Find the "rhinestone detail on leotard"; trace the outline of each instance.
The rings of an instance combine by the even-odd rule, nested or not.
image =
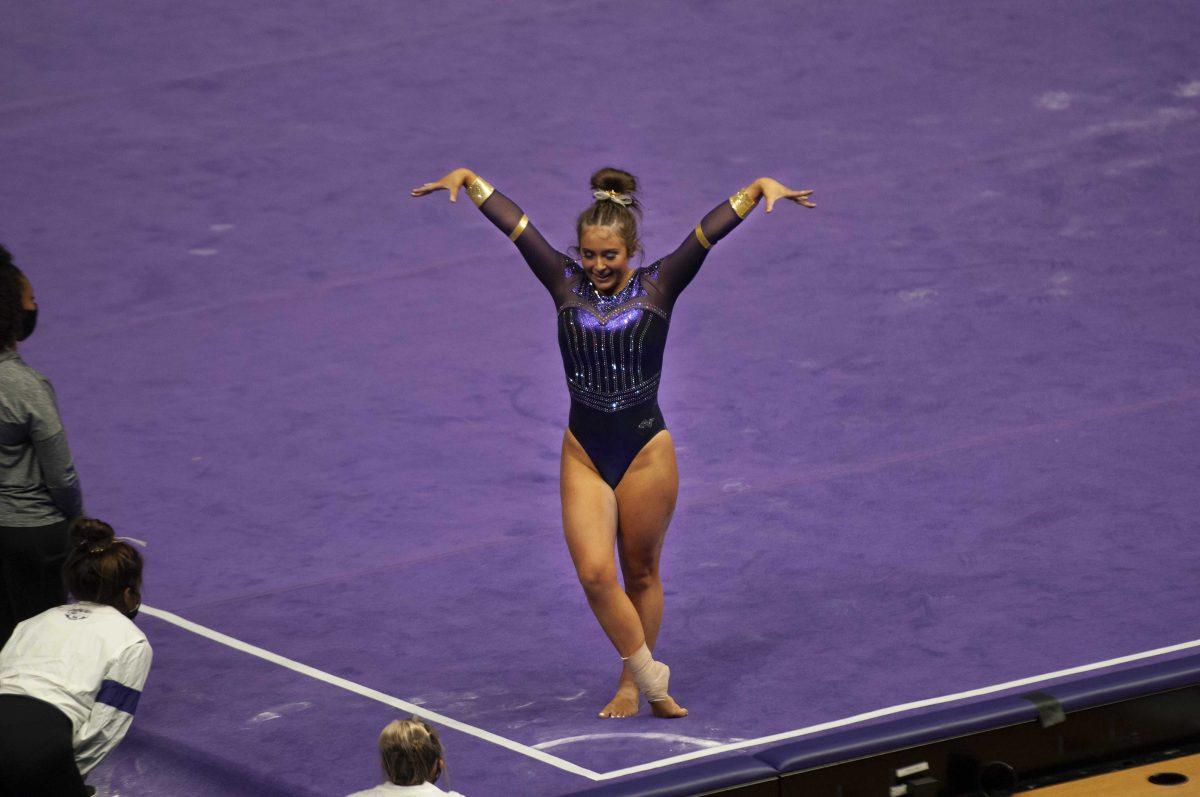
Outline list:
[[[573,399],[584,406],[603,412],[616,412],[656,399],[666,330],[667,314],[650,302],[644,279],[657,277],[658,262],[649,267],[639,270],[620,291],[612,295],[599,294],[577,265],[569,298],[559,310],[560,339],[569,390]],[[648,334],[653,326],[659,329],[653,336]]]
[[[652,378],[644,381],[633,387],[624,390],[609,392],[596,391],[572,382],[568,382],[569,391],[573,399],[590,408],[605,412],[617,412],[646,402],[656,396],[659,383],[659,374]]]

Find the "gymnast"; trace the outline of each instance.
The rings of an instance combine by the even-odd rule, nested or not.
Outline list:
[[[659,571],[661,548],[677,500],[678,478],[674,446],[658,405],[657,394],[669,319],[677,298],[697,273],[710,248],[727,235],[765,198],[768,212],[783,198],[812,209],[811,190],[793,190],[770,178],[759,178],[710,211],[675,251],[643,268],[630,265],[630,258],[642,250],[637,228],[641,210],[634,176],[613,168],[601,169],[590,178],[593,202],[576,220],[578,263],[551,247],[518,206],[469,169],[459,168],[410,192],[416,198],[446,189],[453,203],[463,188],[485,216],[510,238],[554,300],[558,313],[558,339],[571,401],[561,452],[560,491],[566,542],[589,605],[624,663],[616,695],[600,712],[600,717],[629,717],[639,711],[639,693],[645,695],[655,716],[666,718],[686,717],[687,711],[668,695],[669,667],[651,656],[662,620],[663,592]],[[625,586],[618,584],[613,552],[615,543]]]

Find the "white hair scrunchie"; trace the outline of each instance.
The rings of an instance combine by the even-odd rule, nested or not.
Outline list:
[[[612,189],[608,190],[595,190],[593,193],[594,198],[598,201],[606,200],[611,201],[626,207],[632,204],[634,198],[628,194],[618,193]]]

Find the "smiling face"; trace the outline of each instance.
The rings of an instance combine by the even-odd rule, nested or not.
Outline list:
[[[582,265],[597,292],[604,294],[612,294],[624,287],[631,272],[629,265],[629,258],[632,253],[628,251],[625,243],[617,230],[611,227],[584,226],[580,236],[579,247]]]

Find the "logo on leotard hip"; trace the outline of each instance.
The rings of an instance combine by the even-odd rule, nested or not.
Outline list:
[[[654,426],[654,418],[647,418],[639,423],[637,428],[640,430],[648,430]]]

